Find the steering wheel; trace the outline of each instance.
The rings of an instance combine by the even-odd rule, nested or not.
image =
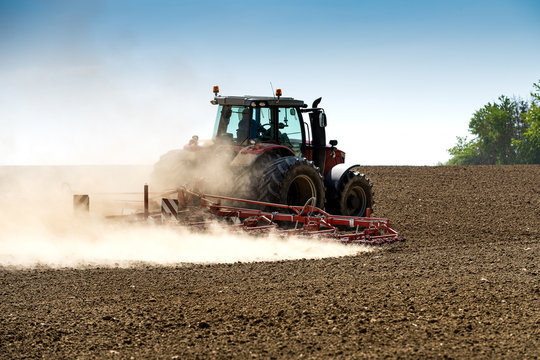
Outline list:
[[[259,133],[261,134],[261,138],[271,139],[271,124],[269,123],[265,123],[267,124],[259,125]]]

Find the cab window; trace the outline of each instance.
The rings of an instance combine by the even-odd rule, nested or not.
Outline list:
[[[255,115],[250,107],[238,106],[219,106],[214,133],[214,136],[225,136],[230,138],[236,143],[241,144],[250,139],[254,139],[258,137],[258,122],[253,117]]]
[[[253,109],[255,119],[257,124],[259,124],[257,138],[262,141],[274,140],[274,134],[275,128],[273,124],[272,113],[270,108],[258,107]]]
[[[278,108],[278,141],[283,145],[290,147],[297,155],[301,156],[302,135],[301,122],[300,124],[299,116],[295,108]]]

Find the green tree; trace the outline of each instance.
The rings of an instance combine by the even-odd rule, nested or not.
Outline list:
[[[520,137],[521,133],[525,127],[524,122],[527,106],[524,102],[516,100],[512,100],[505,96],[501,96],[498,103],[489,103],[475,113],[469,124],[469,131],[476,136],[478,147],[479,162],[485,164],[510,164],[516,162],[517,152],[511,140]]]
[[[449,165],[475,165],[482,164],[478,143],[478,139],[469,140],[465,137],[457,137],[457,145],[447,151],[453,156],[447,163]]]
[[[540,164],[540,82],[537,84],[533,84],[535,91],[531,92],[532,102],[530,108],[525,118],[525,128],[520,139],[514,139],[513,144],[516,148],[519,155],[518,162],[526,164]]]
[[[469,132],[474,136],[470,141],[465,137],[457,137],[457,145],[447,151],[453,156],[447,164],[452,165],[483,164],[540,163],[540,88],[539,84],[533,84],[536,91],[531,94],[533,99],[530,107],[527,101],[516,99],[511,99],[503,95],[499,97],[497,102],[489,103],[474,113],[469,123]]]

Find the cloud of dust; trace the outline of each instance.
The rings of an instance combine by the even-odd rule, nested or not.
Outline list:
[[[257,177],[244,171],[247,167],[239,166],[231,166],[235,155],[230,144],[222,144],[213,140],[204,140],[195,145],[188,144],[182,149],[175,149],[164,154],[154,166],[150,182],[153,188],[160,190],[174,189],[185,185],[191,188],[196,188],[204,183],[204,192],[212,194],[225,194],[243,198],[249,198],[249,188],[254,185],[250,182]]]
[[[135,167],[88,166],[84,167],[0,167],[0,186],[3,190],[0,196],[0,266],[30,266],[43,265],[55,267],[69,267],[105,265],[110,266],[130,266],[142,262],[169,265],[181,263],[222,263],[329,257],[351,255],[370,249],[311,239],[292,238],[282,239],[276,236],[254,237],[215,226],[205,233],[195,233],[189,229],[148,224],[126,224],[104,221],[103,216],[107,201],[114,205],[106,191],[138,191],[137,197],[142,198],[142,186],[149,177],[150,169],[146,167]],[[74,216],[71,196],[78,193],[90,194],[90,213],[82,216]]]

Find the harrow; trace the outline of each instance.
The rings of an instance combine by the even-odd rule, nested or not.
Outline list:
[[[391,228],[389,219],[371,217],[369,209],[366,217],[358,217],[338,215],[333,215],[315,206],[316,198],[311,198],[302,206],[294,206],[216,195],[206,194],[184,188],[158,194],[157,198],[161,198],[161,210],[149,212],[149,198],[148,185],[144,186],[144,211],[129,215],[109,216],[110,219],[152,223],[173,226],[177,225],[200,229],[204,229],[217,221],[229,225],[234,229],[241,230],[254,235],[263,234],[272,232],[282,237],[295,236],[332,239],[344,243],[378,245],[387,244],[404,241],[404,237]],[[74,195],[74,202],[75,209],[88,211],[88,195]]]

